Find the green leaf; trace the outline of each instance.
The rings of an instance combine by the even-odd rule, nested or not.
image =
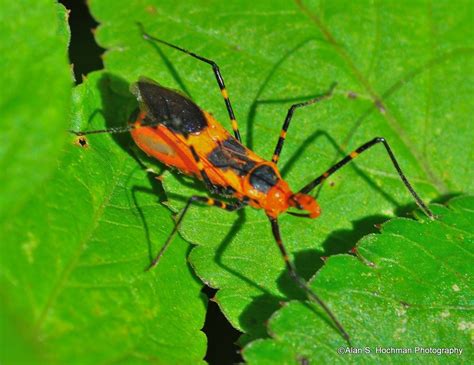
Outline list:
[[[0,112],[2,116],[2,132],[0,136],[0,168],[3,177],[0,189],[0,221],[3,222],[24,207],[29,197],[37,192],[56,166],[54,162],[64,141],[64,131],[69,117],[72,77],[67,60],[67,45],[69,41],[69,31],[66,11],[62,5],[55,5],[48,1],[33,2],[26,7],[23,2],[3,2],[0,17],[0,30],[2,37],[0,44],[0,68],[5,71],[2,76],[2,97],[0,101]]]
[[[23,266],[17,266],[16,255],[22,251],[20,238],[10,229],[14,221],[21,216],[21,211],[29,208],[28,202],[31,197],[42,194],[44,186],[57,166],[55,161],[63,144],[70,111],[72,78],[67,60],[67,45],[70,38],[66,12],[63,6],[47,1],[36,1],[27,6],[22,2],[2,2],[0,17],[0,54],[0,67],[3,71],[1,80],[2,96],[0,100],[1,127],[0,140],[0,169],[2,173],[2,181],[0,189],[0,317],[0,362],[7,364],[16,363],[33,364],[43,360],[40,348],[31,327],[32,323],[27,318],[30,311],[24,311],[33,291],[29,283],[21,280]]]
[[[279,364],[301,364],[304,358],[310,363],[379,363],[389,357],[392,363],[463,363],[472,357],[472,341],[474,330],[472,296],[472,265],[474,234],[472,223],[474,219],[474,196],[451,199],[449,207],[431,206],[439,218],[435,221],[418,221],[400,218],[393,219],[383,225],[381,234],[373,234],[365,237],[357,244],[358,258],[347,255],[332,256],[310,284],[336,312],[338,317],[351,335],[352,349],[344,343],[335,331],[328,330],[324,313],[318,316],[301,302],[292,301],[272,316],[268,326],[271,339],[256,340],[244,349],[244,356],[249,364],[273,364],[276,358]],[[421,353],[417,348],[462,349],[462,355],[441,355]],[[413,351],[411,355],[377,354],[377,348],[390,349],[407,349]],[[350,350],[363,352],[350,354]],[[346,353],[338,354],[337,348]]]
[[[148,272],[144,271],[152,257],[171,231],[173,224],[168,210],[158,204],[159,185],[147,179],[146,174],[127,151],[131,138],[113,138],[107,135],[93,135],[81,143],[65,129],[104,128],[112,120],[125,121],[136,102],[121,81],[104,73],[95,73],[73,92],[72,123],[62,125],[60,131],[66,141],[55,155],[49,157],[48,164],[55,167],[48,179],[27,202],[27,208],[14,213],[2,231],[1,292],[8,312],[2,320],[2,331],[17,333],[19,338],[11,340],[15,353],[2,352],[2,359],[8,363],[31,362],[29,354],[36,352],[41,360],[48,363],[88,364],[107,363],[159,363],[168,364],[201,363],[205,353],[205,336],[200,330],[203,325],[206,305],[201,292],[201,285],[191,272],[187,264],[188,244],[178,238],[158,267]],[[21,108],[30,109],[30,104],[24,103]],[[64,122],[72,117],[66,114]]]
[[[473,173],[467,161],[472,160],[473,129],[468,126],[472,115],[473,52],[472,9],[469,1],[453,4],[445,2],[377,2],[315,1],[302,4],[285,1],[256,1],[191,3],[171,1],[130,2],[122,1],[91,2],[92,13],[101,24],[96,34],[99,43],[108,49],[104,59],[107,69],[130,83],[145,75],[168,87],[187,91],[199,106],[211,112],[225,125],[229,126],[224,105],[209,66],[165,46],[155,47],[142,39],[136,21],[142,22],[149,33],[216,61],[220,66],[239,121],[244,141],[263,157],[271,157],[287,109],[293,103],[323,93],[334,80],[338,86],[332,99],[296,112],[280,162],[284,176],[295,190],[320,174],[344,154],[380,134],[388,140],[404,171],[424,200],[440,199],[459,191],[472,192]],[[247,333],[243,342],[267,335],[264,323],[284,299],[304,297],[288,279],[264,213],[251,209],[234,215],[207,207],[193,207],[186,218],[180,232],[185,239],[197,245],[191,253],[190,261],[199,277],[210,286],[220,288],[216,300],[233,325]],[[373,231],[373,225],[391,216],[413,210],[413,200],[401,182],[382,147],[378,146],[330,179],[318,196],[324,214],[315,222],[288,216],[281,217],[282,236],[301,274],[308,280],[322,264],[319,258],[323,255],[347,251],[364,235]],[[191,194],[205,194],[204,189],[175,174],[165,174],[164,181],[170,207],[177,212]],[[327,328],[337,334],[328,323]]]

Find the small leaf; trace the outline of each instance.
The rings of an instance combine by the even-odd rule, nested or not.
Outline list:
[[[301,364],[301,358],[313,363],[379,363],[388,356],[395,362],[438,363],[463,363],[472,355],[471,343],[474,325],[472,298],[472,266],[474,235],[472,224],[474,220],[474,197],[460,197],[451,201],[448,208],[440,206],[431,206],[438,216],[438,220],[421,222],[408,219],[396,218],[384,224],[381,234],[375,234],[362,238],[357,247],[361,260],[349,255],[332,256],[312,281],[312,288],[323,297],[351,336],[352,351],[362,350],[362,354],[338,353],[338,348],[348,351],[349,347],[334,329],[327,326],[327,316],[317,307],[318,315],[302,302],[293,301],[272,316],[268,328],[272,338],[254,341],[247,346],[243,354],[249,364],[272,364],[275,348],[280,355],[278,364]],[[464,350],[462,355],[443,355],[416,353],[416,347],[427,348],[456,348]],[[411,349],[413,355],[388,355],[376,353],[378,347],[386,349]]]

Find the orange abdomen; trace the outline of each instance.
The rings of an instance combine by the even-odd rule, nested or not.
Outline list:
[[[136,123],[136,129],[132,130],[131,135],[138,147],[148,155],[171,167],[175,168],[188,175],[199,177],[199,172],[197,168],[192,155],[188,148],[182,148],[182,144],[175,135],[168,130],[165,126],[159,125],[156,127],[146,127]]]

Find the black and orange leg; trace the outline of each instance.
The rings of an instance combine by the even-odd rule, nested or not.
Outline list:
[[[293,264],[290,260],[287,251],[283,244],[277,219],[269,217],[271,223],[272,231],[274,237],[282,256],[290,276],[296,283],[300,288],[304,290],[308,297],[313,301],[320,305],[330,318],[338,330],[350,346],[350,338],[348,334],[342,325],[327,305],[309,286],[304,279],[299,276]]]
[[[182,223],[182,222],[192,203],[199,202],[211,206],[217,207],[225,210],[231,212],[242,208],[247,204],[242,201],[238,201],[234,203],[228,204],[224,202],[210,198],[206,197],[198,196],[191,196],[188,200],[182,212],[177,220],[173,230],[168,237],[165,243],[160,250],[147,269],[147,271],[151,269],[156,266],[166,250],[169,246],[177,232]]]
[[[403,183],[414,199],[416,203],[425,214],[432,219],[436,218],[432,212],[422,200],[416,192],[411,184],[406,177],[401,168],[394,154],[387,141],[382,137],[377,137],[367,142],[342,159],[321,175],[302,188],[299,192],[305,194],[307,194],[312,191],[315,187],[319,185],[330,176],[361,154],[377,144],[382,143],[391,161]]]
[[[231,123],[232,128],[236,139],[240,142],[242,142],[237,122],[234,113],[222,75],[218,66],[215,62],[209,59],[203,57],[185,49],[150,35],[145,31],[142,24],[138,22],[138,25],[144,38],[147,40],[157,42],[165,45],[180,51],[208,64],[211,65],[218,84],[225,102],[226,107]]]
[[[332,96],[333,91],[337,84],[338,83],[333,83],[327,91],[323,94],[316,97],[305,102],[295,104],[290,107],[288,111],[274,152],[272,158],[272,162],[276,164],[278,163],[279,157],[281,153],[288,129],[293,116],[294,112],[297,108],[308,106],[316,103],[320,101],[328,98]]]

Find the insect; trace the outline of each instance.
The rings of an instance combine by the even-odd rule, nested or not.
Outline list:
[[[149,35],[139,23],[143,37],[148,41],[164,45],[186,54],[211,66],[224,100],[233,132],[233,136],[207,112],[202,110],[186,96],[176,91],[168,89],[149,79],[142,78],[130,87],[139,102],[139,108],[129,124],[123,127],[100,130],[78,132],[70,131],[79,136],[101,133],[119,133],[130,132],[135,142],[146,154],[179,171],[202,181],[210,193],[225,198],[227,202],[203,196],[191,196],[176,221],[175,227],[149,268],[156,265],[173,239],[191,204],[201,203],[230,211],[235,211],[247,206],[263,210],[268,217],[274,238],[291,277],[306,293],[308,297],[322,307],[346,341],[350,344],[350,337],[335,315],[325,303],[298,274],[283,243],[277,218],[284,213],[307,218],[317,218],[320,214],[320,207],[310,193],[327,178],[364,152],[376,145],[382,144],[401,180],[418,205],[429,218],[434,218],[433,214],[421,199],[403,173],[391,148],[385,138],[377,137],[365,143],[295,193],[279,173],[278,162],[293,115],[296,109],[316,103],[331,96],[335,85],[334,83],[326,93],[310,100],[292,105],[287,113],[271,160],[266,160],[244,146],[225,83],[219,68],[215,62],[175,45]],[[287,211],[291,208],[295,208],[303,212]]]

